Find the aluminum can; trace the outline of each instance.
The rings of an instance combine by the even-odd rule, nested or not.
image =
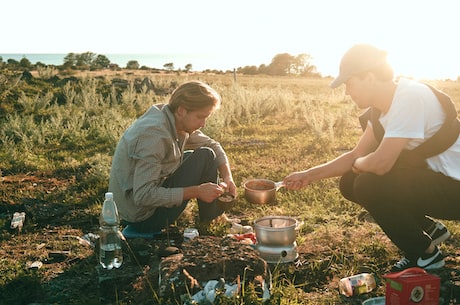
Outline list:
[[[339,281],[339,292],[347,297],[350,297],[356,295],[367,293],[371,291],[376,288],[376,283],[375,278],[373,274],[365,273],[360,274],[344,278]]]

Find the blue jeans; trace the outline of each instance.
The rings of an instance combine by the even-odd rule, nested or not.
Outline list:
[[[215,153],[211,148],[203,147],[192,151],[188,151],[184,152],[184,160],[178,169],[164,181],[162,187],[170,188],[177,187],[185,187],[197,185],[208,182],[217,183],[218,177],[218,171]],[[148,232],[157,232],[167,227],[179,217],[185,209],[190,200],[184,200],[180,206],[170,208],[162,207],[157,208],[153,215],[144,221],[135,223],[126,222],[137,231],[145,233]],[[221,215],[224,211],[218,207],[216,202],[209,203],[198,200],[199,214],[200,221],[209,221]]]

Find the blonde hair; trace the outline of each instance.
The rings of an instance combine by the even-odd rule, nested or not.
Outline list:
[[[219,94],[212,88],[208,85],[201,81],[189,81],[182,84],[174,90],[170,98],[169,102],[169,106],[170,110],[174,113],[179,106],[183,106],[186,110],[191,111],[202,109],[211,106],[215,106],[215,109],[219,108],[221,103],[221,98]]]

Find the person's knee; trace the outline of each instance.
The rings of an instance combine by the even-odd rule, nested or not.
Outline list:
[[[203,147],[199,148],[200,149],[198,150],[202,153],[207,155],[213,159],[217,158],[216,157],[216,155],[213,149],[208,147]]]
[[[196,172],[201,172],[203,181],[208,181],[206,182],[212,181],[216,182],[217,176],[218,167],[216,154],[213,149],[206,147],[202,147],[197,149],[193,152],[193,156],[190,156],[187,161],[190,167],[189,168],[195,169]]]
[[[211,161],[216,159],[216,155],[213,149],[212,149],[208,147],[200,147],[194,151],[194,153],[196,157],[197,158],[205,160],[211,160]]]
[[[355,198],[353,192],[354,179],[355,179],[357,175],[350,171],[350,172],[345,173],[341,178],[339,184],[339,189],[343,197],[347,199],[348,200],[355,202]]]
[[[383,195],[378,192],[381,181],[379,181],[379,176],[372,174],[365,173],[357,176],[354,181],[353,188],[353,193],[354,197],[359,204],[365,207],[371,205],[375,202]]]

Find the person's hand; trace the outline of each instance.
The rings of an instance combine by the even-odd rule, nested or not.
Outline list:
[[[285,178],[283,180],[284,187],[289,190],[299,190],[309,185],[311,183],[310,182],[307,177],[307,173],[304,171],[300,172],[295,172],[290,174]]]
[[[237,188],[233,180],[231,179],[225,179],[225,180],[219,183],[219,185],[223,188],[224,192],[227,192],[233,195],[235,199],[237,196]]]
[[[197,198],[203,201],[210,203],[220,196],[225,192],[225,190],[221,185],[209,182],[208,183],[204,183],[200,185],[199,185]]]

